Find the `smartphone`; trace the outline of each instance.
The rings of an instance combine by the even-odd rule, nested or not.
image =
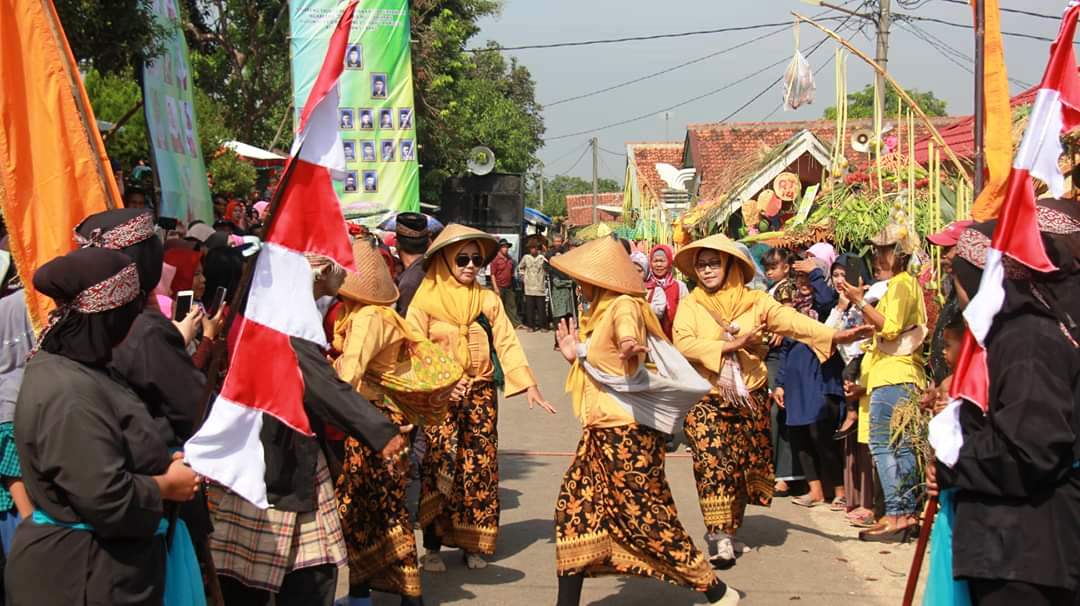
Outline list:
[[[225,303],[227,293],[227,289],[222,286],[218,286],[215,291],[209,310],[207,311],[208,315],[212,317],[215,316]]]
[[[178,224],[178,220],[175,218],[163,217],[159,217],[156,222],[158,226],[162,228],[167,231],[176,231]]]
[[[191,310],[195,293],[191,290],[186,290],[178,292],[173,311],[173,321],[183,321]]]

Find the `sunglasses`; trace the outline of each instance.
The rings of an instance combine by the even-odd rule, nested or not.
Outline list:
[[[455,256],[455,264],[460,268],[466,268],[471,262],[474,267],[479,268],[483,267],[484,263],[484,258],[478,254],[469,255],[463,254]]]
[[[695,263],[695,269],[699,271],[703,271],[707,269],[719,270],[724,266],[724,261],[719,259],[715,259],[709,261],[699,262]]]

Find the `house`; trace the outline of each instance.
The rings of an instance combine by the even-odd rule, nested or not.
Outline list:
[[[584,226],[593,224],[593,194],[586,194],[567,195],[565,199],[567,212],[567,224],[572,227]],[[600,222],[611,222],[620,221],[623,213],[623,192],[607,192],[598,194],[596,220]]]

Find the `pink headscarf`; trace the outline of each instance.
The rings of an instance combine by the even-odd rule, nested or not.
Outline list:
[[[828,274],[829,270],[835,262],[838,256],[833,246],[824,242],[812,245],[807,251],[812,256],[824,262],[826,268],[825,273]]]
[[[258,201],[253,205],[253,209],[256,211],[258,219],[261,221],[266,221],[266,212],[269,206],[269,202],[265,201]]]
[[[171,284],[176,274],[176,267],[167,263],[163,263],[160,281],[152,293],[162,314],[169,318],[172,318],[172,307],[173,305]]]

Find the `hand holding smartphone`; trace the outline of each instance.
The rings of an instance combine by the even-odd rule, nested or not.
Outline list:
[[[194,294],[193,290],[186,290],[177,292],[176,300],[173,311],[173,320],[177,322],[183,321],[191,310],[193,304]]]

